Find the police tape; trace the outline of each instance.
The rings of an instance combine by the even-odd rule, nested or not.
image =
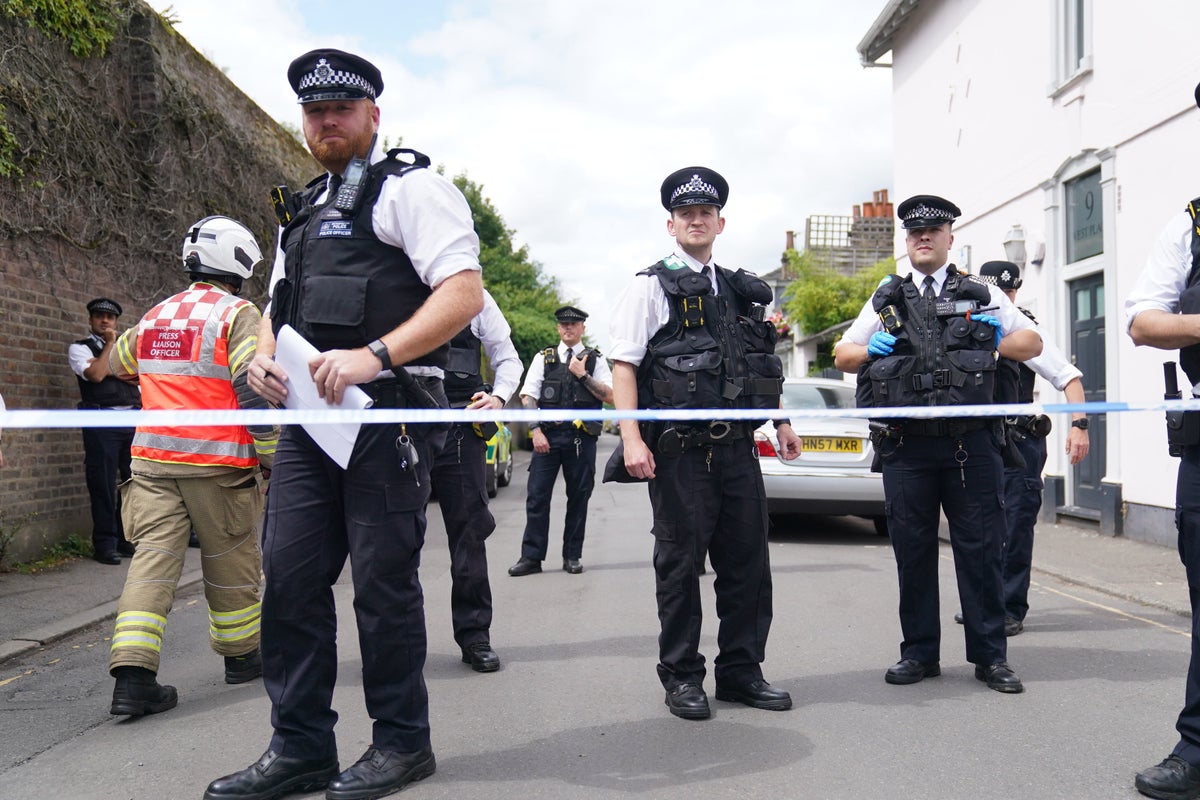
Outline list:
[[[0,412],[0,429],[29,429],[115,427],[170,427],[174,426],[371,424],[394,423],[570,422],[576,420],[600,421],[630,419],[645,421],[685,421],[791,419],[863,418],[882,419],[896,418],[913,419],[1016,416],[1035,414],[1085,413],[1090,415],[1114,413],[1176,410],[1200,412],[1200,398],[1146,403],[1101,402],[1048,404],[1006,404],[838,409],[653,409],[631,410],[603,409],[504,409],[492,410],[383,408],[355,409],[163,410],[120,410],[10,409]]]

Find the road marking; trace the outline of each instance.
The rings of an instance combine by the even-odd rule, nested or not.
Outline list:
[[[1050,587],[1031,580],[1031,585],[1059,595],[1066,598],[1124,617],[1141,622],[1190,638],[1191,634],[1190,630],[1181,630],[1175,627],[1133,614]]]

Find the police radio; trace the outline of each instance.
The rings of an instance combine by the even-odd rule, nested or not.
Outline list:
[[[342,182],[332,203],[333,207],[347,216],[351,216],[357,209],[361,196],[361,189],[365,181],[370,157],[375,145],[378,133],[372,137],[366,158],[353,157],[346,167]]]

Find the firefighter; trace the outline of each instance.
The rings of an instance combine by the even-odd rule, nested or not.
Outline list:
[[[108,668],[115,679],[111,714],[135,716],[163,712],[177,705],[176,688],[159,684],[156,679],[167,620],[193,528],[200,542],[212,648],[224,658],[226,683],[239,684],[261,676],[259,649],[261,556],[257,531],[263,508],[263,494],[279,432],[270,426],[184,424],[167,427],[138,426],[132,443],[132,479],[122,486],[122,515],[126,532],[137,546],[118,607]],[[157,410],[267,408],[267,403],[247,386],[246,371],[256,352],[260,312],[252,303],[237,296],[262,256],[254,237],[245,226],[225,216],[209,216],[195,223],[184,238],[181,257],[192,284],[157,305],[119,338],[108,363],[114,376],[140,375],[143,408]]]

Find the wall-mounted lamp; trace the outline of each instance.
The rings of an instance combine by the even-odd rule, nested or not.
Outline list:
[[[1020,224],[1015,224],[1005,236],[1003,243],[1006,259],[1023,269],[1026,261],[1026,247],[1025,232]]]

